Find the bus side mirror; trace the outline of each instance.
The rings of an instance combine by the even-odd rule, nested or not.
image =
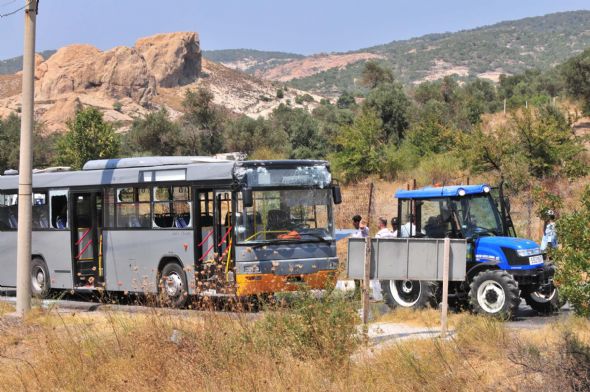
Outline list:
[[[253,205],[253,194],[251,189],[243,189],[242,191],[242,195],[243,203],[244,207],[252,207]]]
[[[341,190],[339,185],[334,185],[332,189],[333,200],[334,204],[341,204],[342,202]]]

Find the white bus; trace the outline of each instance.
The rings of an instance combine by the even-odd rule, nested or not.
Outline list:
[[[305,285],[311,288],[322,288],[335,273],[338,265],[334,235],[332,206],[341,200],[339,187],[333,184],[327,162],[307,160],[259,161],[229,161],[203,157],[147,157],[88,161],[80,171],[42,171],[33,175],[32,290],[35,295],[46,298],[52,290],[99,290],[156,294],[175,306],[182,306],[190,296],[246,296],[292,290]],[[0,175],[0,287],[9,288],[16,286],[17,197],[18,175]]]

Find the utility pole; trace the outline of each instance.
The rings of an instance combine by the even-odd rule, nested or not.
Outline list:
[[[20,145],[19,166],[18,213],[17,262],[17,296],[16,313],[23,316],[31,310],[31,240],[32,218],[32,142],[34,115],[34,92],[35,40],[36,18],[39,0],[25,0],[25,23],[22,82],[22,107]]]

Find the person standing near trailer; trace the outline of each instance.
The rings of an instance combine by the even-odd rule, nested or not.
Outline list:
[[[541,250],[545,251],[549,248],[553,249],[557,247],[558,243],[555,219],[555,214],[553,210],[548,210],[546,214],[548,220],[546,221],[545,226],[544,233],[541,244]]]

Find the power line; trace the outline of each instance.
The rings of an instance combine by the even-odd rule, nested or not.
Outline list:
[[[25,5],[15,10],[4,14],[0,14],[0,19],[6,17],[13,15],[23,10],[29,6],[32,2],[37,1],[35,0],[29,0]],[[11,3],[6,3],[3,5],[7,5]],[[36,8],[35,11],[37,11]]]

